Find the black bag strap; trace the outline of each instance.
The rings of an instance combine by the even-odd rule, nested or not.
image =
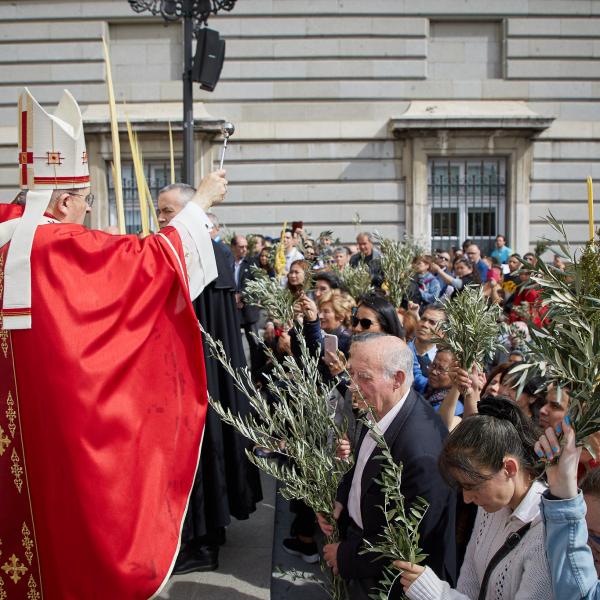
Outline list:
[[[516,547],[527,532],[532,524],[528,523],[517,531],[510,534],[504,543],[494,555],[488,564],[483,578],[478,597],[478,600],[484,600],[486,595],[489,580],[493,571],[499,563],[502,560]]]

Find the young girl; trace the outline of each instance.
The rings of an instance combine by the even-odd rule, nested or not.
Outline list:
[[[535,426],[511,400],[497,397],[482,400],[479,404],[479,413],[464,420],[449,435],[439,460],[442,474],[460,486],[466,503],[474,503],[479,506],[474,528],[466,552],[456,589],[451,589],[449,584],[439,579],[431,569],[400,561],[393,562],[402,571],[401,582],[410,600],[476,600],[481,597],[490,600],[548,600],[553,597],[551,580],[544,545],[544,529],[540,512],[541,496],[546,486],[535,479],[543,468],[533,448],[538,438]],[[510,536],[515,543],[495,564],[493,560]],[[490,564],[487,584],[482,596],[482,586]]]

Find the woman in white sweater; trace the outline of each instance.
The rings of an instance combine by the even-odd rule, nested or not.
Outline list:
[[[394,565],[402,571],[401,582],[410,600],[549,600],[553,598],[551,578],[545,552],[543,523],[540,512],[541,497],[546,485],[536,480],[543,468],[534,449],[538,434],[534,425],[511,400],[500,398],[489,398],[479,402],[479,414],[467,418],[449,435],[440,459],[440,468],[443,474],[462,488],[465,503],[476,503],[479,508],[456,588],[439,579],[431,569],[396,560]],[[513,544],[505,544],[510,535]]]

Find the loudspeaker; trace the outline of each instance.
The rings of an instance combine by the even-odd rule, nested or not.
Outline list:
[[[221,39],[219,32],[205,27],[198,32],[197,39],[197,44],[192,69],[192,80],[200,83],[200,88],[209,91],[213,91],[217,84],[221,73],[225,55],[225,40]]]

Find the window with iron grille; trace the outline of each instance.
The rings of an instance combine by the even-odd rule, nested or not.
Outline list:
[[[127,233],[138,233],[141,229],[141,219],[138,196],[137,185],[134,174],[133,163],[124,161],[121,166],[121,172],[126,229]],[[157,208],[157,200],[159,189],[171,183],[171,172],[170,161],[166,161],[160,161],[144,162],[144,169],[146,178],[155,208]],[[115,194],[112,170],[108,167],[109,215],[109,225],[117,225],[117,220]],[[175,162],[175,181],[181,181],[181,165]],[[155,229],[151,218],[149,214],[151,228]]]
[[[448,248],[452,246],[460,246],[465,239],[469,238],[479,245],[483,253],[491,252],[496,235],[505,234],[506,212],[506,157],[486,157],[484,158],[430,158],[428,162],[428,199],[430,210],[430,227],[432,238],[432,248]]]

